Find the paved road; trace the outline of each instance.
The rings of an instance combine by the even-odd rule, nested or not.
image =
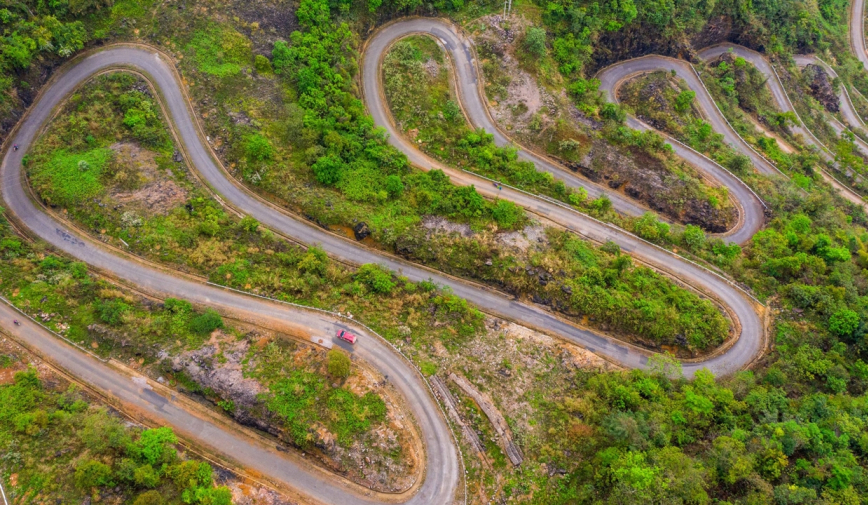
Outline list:
[[[411,18],[386,25],[367,40],[362,57],[362,80],[366,104],[377,125],[385,128],[390,134],[389,142],[405,153],[413,164],[421,169],[445,168],[442,164],[421,152],[396,128],[382,92],[380,66],[387,50],[398,38],[417,33],[425,33],[439,40],[452,57],[458,83],[458,97],[470,123],[477,128],[482,128],[493,135],[495,143],[499,146],[515,145],[496,125],[490,116],[487,103],[479,92],[480,80],[471,41],[459,34],[454,26],[445,20],[426,18]],[[548,172],[572,188],[584,188],[592,199],[605,193],[612,201],[618,211],[628,215],[639,216],[650,210],[639,202],[602,185],[586,180],[560,165],[526,150],[519,148],[518,159],[533,162],[538,170]]]
[[[456,280],[369,249],[299,221],[240,187],[216,164],[203,143],[172,67],[154,52],[138,47],[116,46],[95,53],[66,67],[43,91],[10,142],[21,146],[20,151],[7,151],[0,168],[3,198],[10,212],[34,234],[73,257],[157,295],[183,297],[195,303],[271,324],[289,324],[312,333],[331,334],[336,326],[326,317],[225,291],[153,269],[105,250],[100,244],[48,216],[29,200],[23,184],[21,160],[45,121],[65,96],[95,73],[117,66],[132,67],[148,75],[159,91],[195,171],[231,206],[258,219],[263,225],[307,243],[320,243],[333,256],[357,263],[377,262],[402,272],[413,280],[432,278],[486,311],[553,332],[628,367],[645,367],[648,353],[595,333],[574,327],[538,308],[514,302],[503,295],[469,283]],[[611,239],[638,259],[715,296],[739,322],[740,338],[725,352],[704,362],[685,364],[684,371],[688,376],[705,367],[718,374],[728,374],[743,368],[762,352],[763,328],[753,302],[744,293],[719,276],[611,226],[596,221],[564,207],[509,189],[499,191],[475,176],[447,169],[455,184],[475,184],[483,196],[506,198],[600,243]],[[388,375],[407,399],[419,423],[426,446],[426,478],[419,491],[406,503],[446,503],[452,498],[458,482],[458,460],[447,428],[419,376],[385,344],[369,336],[358,345],[355,352]],[[280,479],[315,498],[329,503],[367,501],[309,468],[269,465],[261,449],[247,445],[239,451],[227,432],[210,434],[206,441],[233,448],[233,457],[244,465]],[[48,353],[62,361],[66,358],[49,349]]]
[[[141,267],[114,263],[118,258],[95,247],[85,248],[70,245],[56,230],[62,230],[76,241],[87,241],[43,213],[29,200],[22,184],[20,159],[50,111],[77,85],[96,72],[120,65],[133,67],[149,75],[159,90],[194,168],[219,196],[235,208],[254,217],[265,226],[309,244],[318,243],[332,255],[353,263],[379,263],[402,273],[412,280],[433,279],[487,312],[549,331],[631,368],[645,366],[649,353],[594,332],[578,328],[537,307],[517,302],[501,293],[444,275],[368,248],[297,219],[260,199],[236,183],[216,164],[203,144],[171,67],[156,54],[141,48],[117,46],[93,54],[71,66],[43,92],[13,140],[23,148],[17,152],[8,152],[3,165],[3,196],[10,210],[35,233],[56,246],[96,267],[107,270],[119,277],[133,280],[141,271]],[[476,176],[446,168],[446,172],[456,184],[475,184],[480,193],[491,198],[505,198],[600,243],[611,240],[642,261],[717,297],[741,323],[742,330],[737,343],[728,352],[708,361],[685,366],[686,373],[691,374],[701,366],[719,374],[727,374],[739,370],[761,352],[762,325],[747,295],[719,276],[621,230],[589,218],[563,206],[506,188],[500,191]],[[161,282],[149,281],[148,288],[159,289]]]
[[[684,61],[657,55],[650,55],[644,57],[618,62],[598,72],[597,77],[601,81],[600,89],[608,100],[618,103],[617,93],[618,87],[632,76],[660,70],[673,71],[686,82],[696,94],[696,102],[715,131],[723,134],[726,142],[750,158],[756,168],[765,175],[770,176],[780,175],[780,171],[751,148],[731,127],[719,110],[690,64]],[[656,131],[672,145],[676,153],[694,166],[725,186],[734,199],[739,203],[742,213],[742,223],[727,239],[738,243],[743,243],[750,239],[764,225],[764,205],[754,192],[737,177],[720,165],[662,132]],[[628,125],[639,130],[653,130],[653,128],[631,115],[628,119]]]
[[[849,27],[850,41],[851,47],[855,55],[862,63],[864,67],[868,70],[868,52],[866,49],[864,29],[865,19],[865,0],[853,0],[851,7],[851,11]]]
[[[3,198],[10,212],[35,234],[58,249],[104,272],[120,278],[144,291],[163,297],[178,297],[274,328],[292,327],[301,331],[330,338],[342,324],[327,316],[230,292],[146,267],[138,262],[117,256],[86,236],[68,228],[44,213],[28,199],[21,173],[21,159],[54,107],[74,88],[95,73],[113,65],[126,64],[150,75],[162,93],[179,126],[187,125],[179,130],[197,164],[193,142],[204,151],[193,129],[180,90],[170,67],[152,52],[128,47],[119,47],[96,53],[78,62],[50,85],[31,109],[11,142],[20,145],[20,151],[8,150],[0,168]],[[355,353],[387,375],[406,400],[421,430],[426,449],[426,478],[417,492],[403,501],[412,504],[450,503],[458,486],[460,467],[449,429],[440,415],[438,407],[418,373],[384,342],[366,334],[355,348]],[[270,451],[241,439],[230,431],[189,420],[176,410],[161,411],[167,422],[190,434],[194,439],[229,455],[244,466],[279,480],[324,503],[376,503],[376,498],[361,496],[334,476],[277,456]],[[40,350],[66,366],[74,367],[73,373],[89,381],[97,381],[96,372],[80,374],[93,365],[72,349],[61,350],[50,346],[51,338],[39,338],[38,332],[30,331],[25,334],[40,346]],[[115,379],[103,370],[96,387],[110,386]],[[124,392],[110,387],[109,391],[119,394]],[[3,318],[4,327],[12,319]]]
[[[176,402],[174,396],[165,396],[142,381],[137,381],[79,349],[61,340],[0,301],[0,326],[18,341],[59,365],[65,372],[122,402],[126,407],[143,412],[148,418],[172,426],[180,436],[228,457],[243,467],[285,484],[318,501],[331,504],[348,503],[381,503],[385,501],[423,505],[434,503],[450,503],[458,484],[459,467],[448,429],[438,414],[438,407],[424,391],[425,387],[413,371],[384,344],[366,336],[358,352],[388,374],[410,402],[414,413],[420,421],[428,451],[427,472],[421,489],[413,496],[386,496],[370,493],[330,473],[318,469],[300,457],[290,458],[275,449],[211,421],[185,409],[182,402]],[[287,317],[297,323],[330,332],[334,325],[326,319],[274,305],[263,318]],[[21,326],[12,325],[13,319],[19,319]]]
[[[707,367],[717,373],[729,373],[746,364],[761,351],[761,323],[752,305],[742,292],[721,278],[666,251],[646,243],[623,231],[596,221],[558,205],[543,201],[512,190],[499,192],[483,180],[445,166],[421,152],[395,128],[382,91],[380,66],[389,47],[398,39],[416,33],[427,34],[440,41],[448,53],[454,67],[459,97],[471,123],[493,133],[498,144],[504,145],[510,142],[495,126],[488,115],[486,102],[482,94],[471,41],[458,33],[451,24],[438,19],[414,18],[385,25],[366,42],[362,57],[362,82],[365,102],[377,125],[385,128],[390,133],[390,142],[405,153],[413,164],[424,169],[441,168],[458,184],[476,184],[477,190],[485,196],[505,198],[596,241],[612,240],[633,256],[654,267],[667,272],[704,291],[715,295],[743,325],[739,340],[728,352],[702,363],[685,365],[685,372],[692,373],[699,367]],[[739,203],[744,210],[742,224],[730,240],[747,240],[762,224],[762,205],[749,189],[722,168],[715,166],[707,171],[730,188],[731,193],[745,199]],[[594,342],[579,338],[578,343],[630,367],[644,366],[647,354],[595,335]],[[526,151],[521,151],[524,158],[565,181],[564,175],[572,175],[557,166]],[[553,329],[566,338],[575,341],[574,334],[547,324],[542,328]],[[578,184],[586,184],[578,178],[570,176]]]
[[[779,109],[784,112],[793,112],[801,120],[792,102],[772,65],[763,54],[740,45],[729,43],[723,43],[699,50],[698,55],[703,60],[710,60],[726,52],[731,51],[737,56],[744,58],[766,76],[766,83]],[[791,127],[793,133],[800,135],[805,143],[815,147],[820,156],[829,163],[834,163],[834,159],[826,147],[802,124],[798,124]],[[865,204],[860,195],[836,179],[824,170],[820,169],[820,174],[827,182],[838,190],[844,198],[859,205]],[[860,124],[861,120],[856,113],[846,89],[842,86],[839,95],[842,113],[851,124]],[[803,67],[810,63],[821,65],[835,76],[834,70],[818,58],[808,55],[795,55],[794,59],[798,66]],[[846,126],[839,122],[836,118],[832,117],[831,124],[839,134],[846,130]],[[868,152],[868,146],[860,139],[856,137],[857,144]]]

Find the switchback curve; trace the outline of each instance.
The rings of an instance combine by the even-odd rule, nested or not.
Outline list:
[[[753,361],[762,351],[764,344],[763,324],[757,311],[763,309],[729,281],[689,261],[613,226],[605,224],[559,204],[507,188],[499,192],[485,179],[444,165],[421,152],[397,129],[391,117],[382,87],[381,65],[387,51],[395,41],[412,34],[425,34],[433,37],[445,47],[453,66],[457,92],[463,108],[473,124],[492,133],[501,146],[510,142],[496,127],[490,117],[482,93],[472,42],[461,34],[453,25],[443,20],[426,18],[407,18],[383,26],[368,39],[362,53],[362,86],[365,103],[375,122],[389,133],[389,141],[408,156],[413,165],[426,170],[441,169],[457,184],[473,184],[483,196],[508,199],[523,207],[587,238],[601,243],[611,240],[635,258],[652,267],[679,279],[720,302],[737,322],[739,337],[730,348],[708,359],[684,364],[685,374],[690,375],[702,367],[719,374],[731,373]],[[570,333],[560,335],[629,367],[643,367],[648,356],[639,356],[636,349],[620,344],[619,355],[611,355],[611,348],[602,349],[576,340]],[[565,170],[527,151],[520,151],[520,155],[561,180]],[[754,195],[742,202],[742,207],[753,206],[752,199],[759,208],[753,207],[758,224],[755,229],[762,224],[762,204]],[[742,188],[751,193],[740,181],[732,180],[734,193]],[[574,176],[575,184],[585,184]],[[752,231],[742,238],[748,240]]]
[[[198,156],[208,156],[192,122],[183,93],[172,67],[155,52],[136,47],[116,46],[76,60],[48,84],[19,125],[8,145],[19,144],[20,150],[7,149],[0,168],[3,198],[12,216],[33,234],[59,250],[113,277],[121,279],[142,291],[156,296],[185,298],[195,305],[213,307],[228,315],[292,333],[319,335],[327,338],[344,325],[333,317],[283,304],[273,303],[229,291],[146,266],[135,260],[114,254],[95,241],[49,216],[29,199],[22,172],[22,158],[58,104],[79,85],[103,70],[120,66],[133,68],[147,75],[159,90],[184,144],[195,164]],[[339,477],[306,464],[282,457],[274,450],[250,443],[231,431],[205,423],[186,425],[182,417],[174,418],[179,428],[199,442],[245,467],[276,479],[316,500],[326,503],[378,503],[383,501],[422,505],[451,502],[459,485],[461,467],[449,428],[420,374],[383,340],[362,331],[365,336],[355,348],[355,353],[385,374],[403,396],[419,427],[425,447],[425,481],[412,493],[388,496],[363,490]],[[51,356],[61,362],[80,359],[71,352]]]

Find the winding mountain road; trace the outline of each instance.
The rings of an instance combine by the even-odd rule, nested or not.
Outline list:
[[[184,298],[197,305],[212,307],[226,314],[272,328],[329,338],[337,329],[347,327],[329,316],[238,294],[149,267],[136,260],[114,254],[92,239],[47,215],[29,199],[22,172],[22,158],[55,108],[75,88],[100,71],[117,66],[130,67],[147,74],[160,91],[197,169],[205,169],[196,160],[206,159],[213,165],[193,125],[183,94],[172,69],[158,54],[141,48],[120,46],[98,52],[76,61],[50,83],[29,111],[8,145],[19,144],[20,150],[7,149],[0,169],[3,199],[15,219],[37,236],[57,249],[145,292],[156,296]],[[450,431],[426,385],[417,371],[385,342],[366,334],[353,352],[384,373],[404,397],[420,429],[425,446],[425,481],[409,496],[389,495],[385,501],[412,504],[451,503],[458,487],[461,468]],[[140,399],[142,406],[161,415],[181,432],[244,466],[276,479],[316,500],[326,503],[380,503],[384,496],[364,492],[337,476],[277,455],[274,451],[249,442],[229,430],[192,419],[162,400],[146,397]],[[61,349],[51,337],[28,325],[23,326],[22,335],[41,352],[67,367],[70,372],[131,401],[135,399],[129,385],[71,348]]]
[[[238,294],[174,275],[106,250],[100,243],[54,219],[28,198],[20,161],[56,107],[77,87],[97,73],[113,68],[130,68],[144,73],[158,90],[193,170],[231,207],[258,220],[264,226],[308,244],[319,243],[330,254],[350,263],[380,263],[415,280],[433,279],[485,311],[556,334],[627,367],[645,367],[649,353],[607,337],[574,326],[537,307],[516,302],[495,291],[424,268],[337,236],[298,219],[255,195],[228,176],[207,147],[174,67],[157,52],[146,48],[120,45],[109,47],[67,64],[46,86],[8,143],[21,145],[20,151],[7,150],[0,167],[3,199],[14,218],[36,236],[69,255],[156,296],[185,298],[198,305],[215,307],[224,313],[277,326],[292,326],[307,333],[328,335],[339,325],[327,316]],[[391,131],[390,141],[407,154],[411,161],[422,168],[442,168],[457,185],[474,185],[485,197],[506,199],[601,244],[610,240],[641,262],[666,273],[715,298],[737,322],[738,337],[730,347],[705,361],[684,363],[684,373],[689,376],[704,367],[716,374],[730,374],[748,365],[761,354],[765,340],[759,304],[723,277],[610,225],[595,220],[559,204],[508,188],[498,191],[487,180],[439,164],[406,143],[393,126],[381,91],[379,66],[390,43],[412,33],[428,33],[444,43],[457,70],[456,77],[462,104],[474,125],[490,130],[501,145],[509,142],[490,120],[480,86],[471,43],[442,20],[411,19],[386,25],[369,40],[363,55],[362,74],[366,102],[377,124]],[[413,496],[395,498],[406,503],[448,503],[458,487],[460,467],[448,428],[420,376],[385,343],[370,335],[355,348],[358,355],[389,376],[406,399],[420,427],[426,449],[425,479]],[[276,460],[272,452],[232,438],[233,433],[217,429],[208,433],[203,442],[233,448],[232,458],[326,503],[373,502],[377,499],[360,495],[350,485],[314,469]],[[762,203],[739,180],[714,163],[684,148],[683,156],[729,188],[743,208],[743,224],[729,239],[745,241],[762,225]],[[572,185],[582,185],[593,195],[593,186],[543,158],[522,150],[520,155]],[[612,199],[624,212],[637,214],[645,211],[631,201]],[[620,67],[625,75],[641,70],[648,60],[632,60]],[[65,362],[68,356],[42,340],[43,351]],[[763,173],[776,173],[758,159],[757,166]]]
[[[793,112],[800,122],[790,127],[793,133],[799,135],[807,145],[815,147],[819,155],[827,162],[831,164],[835,163],[834,158],[826,146],[809,130],[803,124],[792,102],[771,62],[761,53],[742,46],[730,43],[721,43],[698,51],[698,56],[705,61],[709,61],[727,52],[732,51],[734,55],[742,58],[749,62],[766,77],[766,84],[779,109],[783,112]],[[846,199],[858,205],[865,205],[860,195],[824,170],[820,168],[820,175]],[[842,85],[839,97],[843,116],[849,121],[861,121],[856,113],[846,89]],[[818,58],[808,55],[795,55],[794,60],[798,66],[803,67],[810,63],[821,65],[835,76],[834,70]],[[839,122],[836,118],[832,117],[832,125],[836,130],[838,134],[846,130],[846,126]],[[856,136],[856,143],[868,153],[868,146]]]
[[[425,34],[433,37],[443,45],[452,62],[460,101],[472,124],[493,133],[499,146],[510,142],[496,127],[490,117],[480,83],[472,42],[446,21],[426,18],[410,18],[385,25],[368,39],[362,55],[362,83],[365,102],[377,125],[385,128],[390,135],[389,141],[408,156],[414,165],[423,169],[441,169],[457,184],[475,184],[478,192],[488,197],[509,199],[531,212],[542,216],[597,242],[614,241],[625,251],[645,263],[684,281],[721,302],[741,325],[740,337],[728,351],[700,363],[684,364],[685,373],[691,374],[703,366],[716,373],[728,373],[749,362],[762,350],[762,325],[754,304],[745,293],[717,275],[661,248],[655,246],[617,228],[600,222],[560,205],[507,188],[500,192],[484,179],[444,165],[421,152],[396,128],[383,93],[381,65],[385,55],[394,42],[412,34]],[[716,165],[708,170],[712,177],[720,176],[721,181],[732,185],[731,193],[743,195],[742,207],[751,211],[744,213],[743,223],[737,233],[739,238],[746,240],[762,225],[762,205],[747,187],[724,169]],[[643,366],[647,358],[645,354],[613,342],[619,354],[612,356],[610,347],[601,348],[594,344],[582,344],[590,349],[630,367]],[[569,175],[576,184],[590,184],[531,152],[520,150],[520,156],[565,182],[564,175]],[[565,338],[575,341],[573,332],[557,332]]]

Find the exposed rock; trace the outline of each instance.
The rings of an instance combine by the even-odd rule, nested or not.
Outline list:
[[[680,217],[684,222],[697,225],[713,233],[725,232],[735,221],[737,216],[734,209],[717,209],[706,202],[687,197],[688,188],[686,183],[666,171],[659,162],[640,150],[633,150],[630,157],[621,153],[611,145],[601,140],[594,140],[590,150],[579,163],[566,163],[571,169],[576,170],[595,182],[602,182],[612,187],[619,187],[630,197],[645,202],[653,210],[664,215]]]
[[[810,64],[805,67],[803,72],[808,80],[812,95],[829,111],[833,113],[838,113],[840,105],[838,97],[833,88],[825,69],[818,65]]]
[[[358,240],[362,240],[366,238],[371,235],[371,231],[368,226],[365,222],[360,222],[353,227],[354,236]]]

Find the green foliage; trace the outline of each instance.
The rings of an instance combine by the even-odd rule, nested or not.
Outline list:
[[[160,478],[158,474],[150,464],[145,464],[135,469],[134,474],[134,481],[137,486],[148,488],[154,488],[159,484]]]
[[[130,306],[122,301],[116,299],[112,299],[98,303],[96,307],[99,318],[103,322],[112,325],[117,325],[121,323],[124,314],[130,310]]]
[[[83,461],[75,467],[75,480],[76,486],[82,490],[89,490],[92,488],[109,486],[113,484],[111,477],[112,472],[109,466],[99,461],[90,459]]]
[[[833,314],[832,314],[829,320],[829,330],[838,337],[845,338],[850,337],[856,330],[859,326],[860,320],[859,314],[852,310],[848,309],[840,309]]]
[[[239,223],[239,226],[244,230],[248,232],[255,232],[259,229],[260,224],[256,219],[249,215],[243,217]]]
[[[263,55],[257,54],[254,58],[254,66],[259,74],[267,75],[273,73],[272,65],[269,59]]]
[[[260,134],[253,134],[248,136],[245,142],[245,153],[248,160],[252,162],[267,162],[272,160],[274,156],[274,149],[269,140]]]
[[[695,97],[695,92],[691,90],[682,90],[677,96],[674,104],[675,110],[682,113],[687,111],[692,105],[694,101]]]
[[[155,490],[150,490],[152,491],[147,491],[141,494],[133,501],[133,505],[162,505],[165,503],[160,492]]]
[[[696,225],[687,225],[682,235],[682,241],[687,248],[694,252],[699,250],[706,244],[706,237],[704,231]]]
[[[537,27],[529,27],[526,32],[524,38],[524,46],[527,51],[534,56],[541,57],[545,54],[546,48],[546,33],[544,29]]]
[[[357,281],[362,283],[375,293],[388,294],[397,286],[392,280],[392,276],[389,271],[375,264],[365,264],[358,269],[355,277]]]
[[[283,419],[288,433],[294,443],[302,447],[309,445],[313,439],[308,428],[317,422],[322,422],[337,436],[340,443],[346,444],[357,434],[366,431],[372,423],[379,423],[384,419],[386,408],[382,398],[370,392],[362,397],[341,388],[331,389],[321,377],[305,371],[297,370],[290,373],[288,377],[277,381],[271,385],[269,394],[265,399],[268,408]],[[321,401],[320,396],[325,396],[325,402]]]
[[[177,442],[177,438],[171,428],[167,427],[152,429],[146,429],[140,434],[139,439],[130,445],[128,452],[133,455],[140,461],[153,466],[163,463],[170,462],[175,459],[176,455],[174,450],[171,446]]]
[[[190,328],[192,332],[201,335],[207,335],[219,328],[223,328],[224,324],[221,315],[213,309],[209,308],[201,314],[192,318],[190,321]]]
[[[192,60],[200,72],[222,78],[238,75],[244,66],[251,63],[251,45],[248,39],[228,26],[213,24],[204,29],[195,31],[186,48],[188,52],[192,53]]]
[[[102,182],[102,173],[113,154],[110,149],[97,148],[80,153],[76,153],[63,150],[56,151],[44,164],[28,165],[28,174],[33,185],[46,201],[54,205],[69,206],[103,195],[104,189]]]
[[[492,216],[500,228],[505,229],[513,229],[520,221],[523,217],[523,210],[513,203],[507,200],[497,200],[492,212]]]
[[[349,356],[340,349],[335,348],[328,351],[328,361],[327,368],[330,375],[342,379],[349,377],[351,370],[351,362]]]

